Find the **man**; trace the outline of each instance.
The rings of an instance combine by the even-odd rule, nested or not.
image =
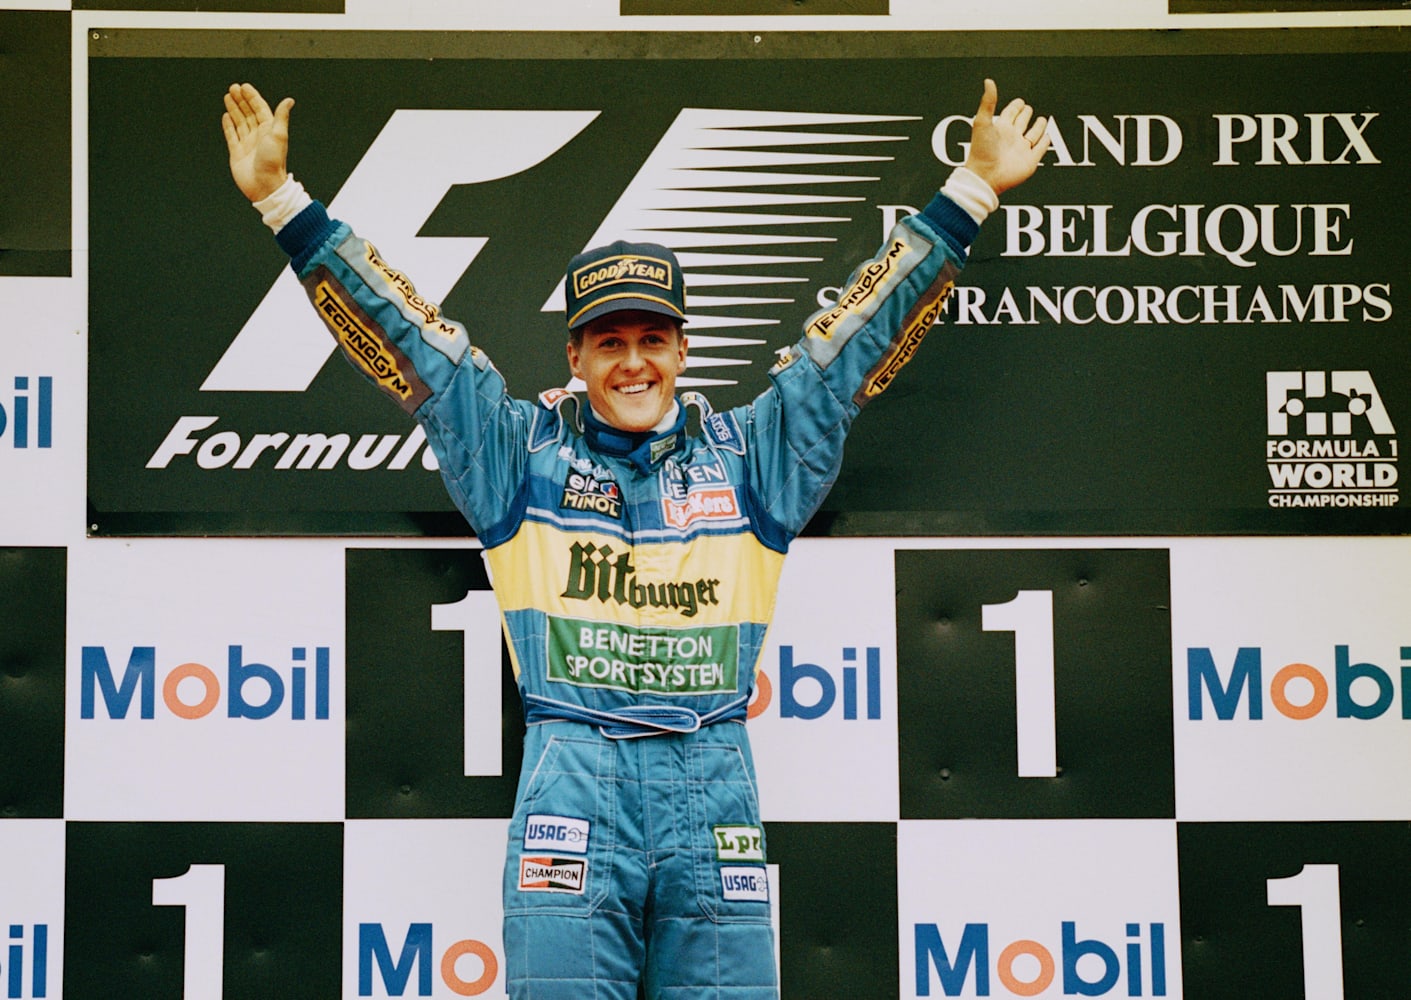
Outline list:
[[[637,998],[764,1000],[777,997],[763,835],[744,720],[785,552],[835,481],[846,432],[862,404],[885,388],[935,320],[980,223],[1004,191],[1031,176],[1048,147],[1046,121],[1017,99],[997,114],[996,85],[986,79],[967,160],[921,214],[900,221],[876,257],[857,269],[836,306],[816,314],[770,372],[772,385],[750,404],[716,414],[697,393],[674,393],[688,354],[683,273],[669,248],[619,242],[574,256],[565,274],[569,369],[586,384],[587,404],[570,413],[566,390],[549,390],[536,403],[510,398],[501,377],[460,324],[446,318],[347,226],[331,219],[285,171],[291,98],[271,109],[249,83],[230,87],[223,122],[233,179],[270,225],[321,316],[352,362],[424,426],[450,493],[485,547],[526,715],[526,746],[504,873],[504,942],[508,993],[515,998]],[[699,409],[699,430],[687,430],[687,407]]]

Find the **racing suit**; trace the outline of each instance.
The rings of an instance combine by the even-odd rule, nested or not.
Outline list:
[[[356,366],[423,425],[451,495],[485,546],[528,728],[504,875],[504,943],[510,996],[636,999],[640,980],[648,997],[763,999],[777,997],[765,847],[744,720],[787,546],[819,506],[837,475],[846,432],[862,404],[885,389],[936,320],[978,223],[940,194],[921,213],[899,221],[878,254],[856,270],[835,307],[817,313],[769,372],[773,384],[751,403],[715,414],[698,393],[683,393],[671,425],[635,435],[604,425],[584,406],[574,417],[567,390],[550,390],[533,402],[512,398],[490,360],[367,243],[313,202],[277,233],[318,313]],[[699,409],[699,429],[687,430],[687,407]]]

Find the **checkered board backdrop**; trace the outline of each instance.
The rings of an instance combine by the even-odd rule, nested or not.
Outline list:
[[[1411,792],[1403,773],[1411,752],[1411,651],[1403,628],[1411,552],[1407,539],[940,542],[932,540],[802,539],[791,554],[752,718],[785,996],[1399,997],[1407,995]],[[331,541],[173,540],[0,551],[4,728],[0,881],[9,949],[0,955],[0,986],[22,997],[502,996],[499,881],[519,754],[520,717],[479,550],[472,545],[361,547]]]
[[[0,116],[12,182],[0,191],[0,731],[0,998],[158,999],[503,996],[499,893],[523,725],[482,561],[398,415],[327,358],[328,342],[273,323],[308,355],[267,366],[252,315],[279,314],[280,256],[224,178],[215,98],[234,73],[299,96],[300,173],[320,195],[391,206],[369,236],[487,237],[470,282],[442,276],[462,316],[515,315],[525,328],[477,330],[525,393],[562,368],[556,317],[543,307],[562,259],[511,242],[552,228],[575,250],[640,196],[648,164],[742,126],[739,108],[867,116],[802,125],[863,155],[825,168],[862,202],[820,223],[848,264],[876,245],[881,222],[937,180],[982,71],[1047,103],[1072,143],[980,238],[957,310],[859,424],[845,475],[819,522],[789,556],[751,721],[785,1000],[1063,996],[1394,1000],[1411,997],[1411,540],[1396,477],[1398,429],[1411,425],[1405,311],[1406,42],[1395,29],[1195,31],[1028,32],[1029,27],[1185,27],[1114,1],[1099,24],[1073,4],[991,3],[968,35],[900,0],[870,6],[886,31],[722,31],[712,35],[523,33],[510,4],[420,5],[422,34],[337,3],[252,3],[235,33],[220,15],[0,10]],[[230,437],[329,427],[398,437],[382,470],[239,464]],[[1182,253],[1098,254],[1095,223],[1169,203]],[[440,161],[474,165],[487,110],[516,160],[507,179],[434,173]],[[789,328],[839,274],[837,261],[811,272],[795,306],[756,304]],[[616,10],[560,3],[565,29],[621,28]],[[1270,225],[1249,248],[1207,226],[1217,190],[1229,225]],[[445,146],[379,141],[394,112]],[[1029,324],[1008,294],[1056,301],[1057,319]],[[776,342],[726,345],[758,375]],[[1140,293],[1148,317],[1172,309],[1163,326],[1121,320]],[[588,191],[566,183],[584,158],[603,165]],[[1347,446],[1339,474],[1316,454],[1333,437]],[[149,193],[152,146],[163,150],[159,198]],[[799,235],[786,211],[758,231]],[[301,365],[311,382],[276,384]]]

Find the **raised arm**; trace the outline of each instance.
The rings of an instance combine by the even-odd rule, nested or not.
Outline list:
[[[997,115],[998,92],[994,81],[987,78],[984,82],[983,95],[972,124],[971,143],[965,166],[986,181],[997,195],[1017,186],[1032,176],[1051,143],[1046,130],[1047,120],[1044,116],[1033,118],[1033,108],[1020,98],[1012,99]]]
[[[763,446],[755,448],[757,502],[784,537],[799,532],[822,501],[839,470],[846,434],[860,409],[889,386],[939,318],[945,300],[966,261],[967,251],[984,218],[998,206],[998,196],[1031,177],[1048,148],[1047,121],[1019,98],[997,111],[998,95],[995,83],[987,78],[972,128],[971,145],[964,168],[957,168],[922,211],[899,221],[875,256],[858,267],[844,287],[836,305],[820,310],[807,320],[802,337],[770,371],[774,386],[737,414]]]
[[[313,199],[286,169],[291,98],[284,98],[273,111],[254,85],[232,84],[225,94],[222,127],[228,148],[230,172],[238,188],[256,207],[286,253],[317,314],[358,372],[423,425],[453,500],[479,533],[494,528],[506,518],[521,483],[526,453],[524,442],[537,408],[509,397],[499,374],[483,353],[470,346],[467,330],[417,293],[413,284],[345,223],[329,217],[323,204]]]
[[[227,144],[231,174],[238,188],[252,202],[262,200],[279,188],[287,176],[286,168],[290,112],[294,104],[293,98],[284,98],[273,111],[258,90],[249,83],[231,84],[224,96],[225,112],[222,116],[222,127]]]

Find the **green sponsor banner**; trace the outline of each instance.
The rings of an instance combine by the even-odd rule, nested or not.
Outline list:
[[[1411,39],[1396,30],[1325,28],[1188,32],[890,33],[250,33],[100,30],[91,41],[89,523],[95,533],[465,534],[418,428],[342,361],[288,272],[285,259],[229,179],[218,124],[221,94],[233,80],[252,80],[272,99],[294,95],[292,171],[469,330],[520,398],[565,383],[561,272],[573,253],[626,234],[669,243],[688,258],[692,382],[721,410],[754,399],[775,356],[877,247],[894,218],[924,203],[962,156],[983,76],[1051,116],[1054,146],[1033,181],[1007,194],[976,240],[947,311],[888,390],[856,420],[839,480],[808,530],[816,534],[1369,534],[1411,531],[1399,475],[1399,437],[1411,423],[1411,301],[1400,268],[1411,110],[1401,98]],[[167,181],[160,198],[145,197],[154,148]],[[144,129],[126,129],[132,94],[144,94]]]
[[[553,682],[617,690],[637,694],[689,696],[737,692],[739,657],[738,626],[730,625],[671,628],[640,627],[550,616],[548,620],[548,679]]]
[[[0,276],[66,276],[71,274],[72,216],[71,55],[71,15],[66,11],[0,10],[0,96],[0,134],[5,137],[5,184],[0,187]]]

